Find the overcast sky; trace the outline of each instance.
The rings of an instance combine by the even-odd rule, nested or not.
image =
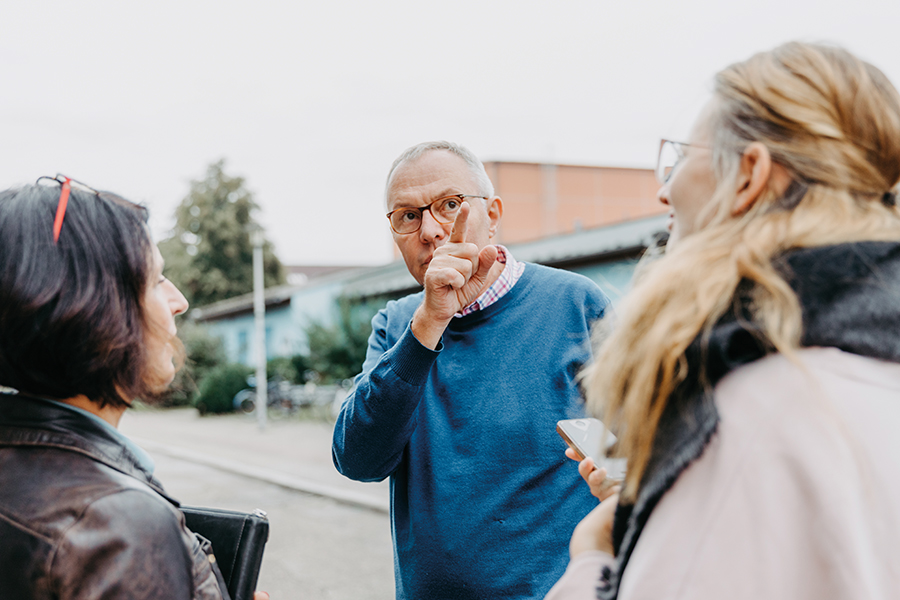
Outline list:
[[[59,172],[149,205],[156,237],[163,237],[172,225],[174,209],[209,163],[224,157],[227,172],[245,177],[261,208],[259,218],[286,264],[379,264],[392,259],[391,241],[382,203],[383,180],[392,161],[404,148],[424,140],[447,139],[467,145],[484,160],[521,160],[616,166],[652,167],[660,137],[684,135],[718,68],[791,39],[837,42],[881,68],[895,84],[900,83],[900,0],[757,0],[753,2],[670,0],[565,1],[495,0],[432,2],[422,0],[255,2],[164,0],[140,3],[100,0],[17,2],[6,0],[0,6],[0,189]]]

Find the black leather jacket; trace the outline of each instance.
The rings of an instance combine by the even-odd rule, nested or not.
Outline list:
[[[202,542],[187,529],[176,501],[166,495],[159,482],[141,467],[134,454],[99,423],[51,402],[0,393],[0,600],[53,599],[229,599],[207,541]]]

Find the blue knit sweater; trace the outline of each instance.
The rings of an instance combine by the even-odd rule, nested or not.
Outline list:
[[[364,368],[335,425],[332,454],[337,469],[347,477],[365,482],[391,478],[391,510],[397,599],[542,598],[567,567],[568,541],[575,526],[597,503],[577,473],[577,465],[564,457],[565,444],[555,433],[556,420],[583,416],[583,404],[576,387],[576,374],[590,354],[589,328],[605,309],[609,301],[589,278],[529,263],[511,291],[488,308],[451,321],[436,352],[422,346],[410,331],[409,323],[423,296],[422,292],[391,302],[375,316]]]

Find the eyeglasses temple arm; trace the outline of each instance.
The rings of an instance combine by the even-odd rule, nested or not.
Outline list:
[[[58,242],[70,192],[71,187],[69,178],[66,178],[62,185],[60,197],[55,217],[53,229],[54,245]]]

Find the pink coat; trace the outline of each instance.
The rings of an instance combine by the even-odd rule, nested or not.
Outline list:
[[[715,389],[715,400],[721,419],[717,432],[700,458],[686,469],[651,514],[622,577],[619,599],[711,599],[900,599],[900,365],[854,355],[832,348],[812,348],[799,351],[802,369],[781,355],[771,356],[738,369],[724,378]],[[550,600],[595,599],[601,567],[615,568],[614,557],[601,552],[579,554],[546,598]]]

